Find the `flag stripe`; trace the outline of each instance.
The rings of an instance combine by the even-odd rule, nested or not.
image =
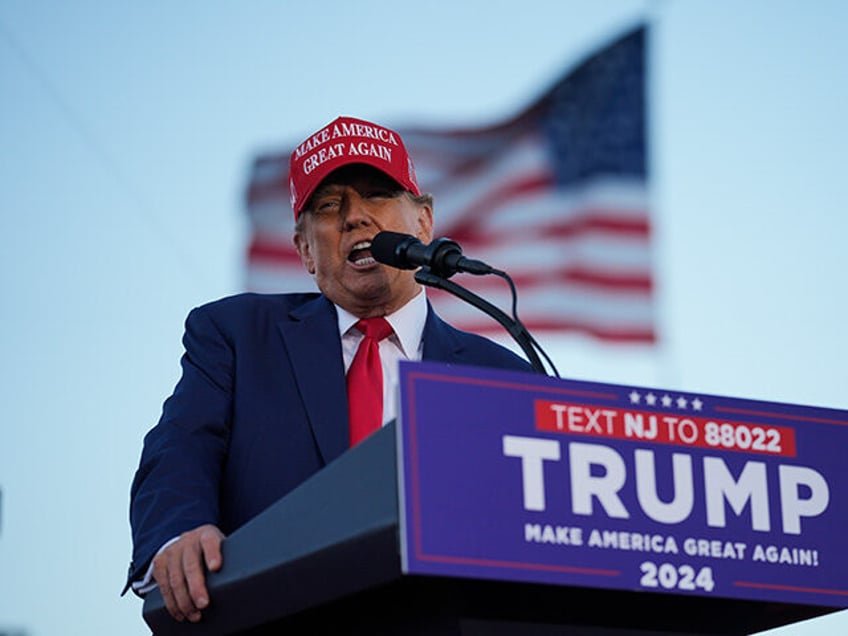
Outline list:
[[[551,289],[531,288],[522,292],[518,315],[524,321],[540,320],[551,321],[567,320],[592,321],[607,328],[619,325],[631,327],[645,324],[652,311],[650,297],[642,292],[628,292],[587,289],[565,284],[560,284]],[[478,319],[477,311],[465,318],[465,306],[453,302],[453,297],[434,292],[430,297],[441,313],[448,321]],[[511,295],[505,285],[503,290],[487,290],[486,299],[507,314],[511,314]]]
[[[609,328],[598,325],[595,320],[581,321],[564,319],[550,320],[543,320],[532,318],[522,322],[530,333],[554,332],[558,333],[571,332],[582,333],[604,341],[615,343],[642,344],[650,344],[656,342],[656,336],[653,329],[640,324],[630,327],[615,327]],[[493,320],[487,320],[484,315],[482,318],[466,319],[463,325],[465,329],[481,335],[494,336],[503,334],[503,327]]]
[[[600,234],[595,236],[573,237],[566,242],[558,237],[542,237],[532,242],[532,246],[515,247],[508,239],[497,242],[492,241],[476,250],[466,252],[498,269],[506,271],[515,278],[525,276],[529,272],[536,272],[561,268],[580,268],[588,272],[593,272],[598,276],[606,275],[623,277],[634,273],[649,276],[651,267],[651,254],[642,241],[607,234]],[[249,257],[269,263],[300,267],[300,260],[290,241],[285,242],[256,238],[249,248]]]

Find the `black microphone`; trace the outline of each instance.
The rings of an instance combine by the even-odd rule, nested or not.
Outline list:
[[[460,245],[449,238],[438,238],[426,246],[419,239],[411,235],[387,231],[383,231],[377,234],[372,241],[371,252],[374,259],[381,263],[400,269],[415,269],[419,267],[428,267],[434,274],[447,278],[460,271],[478,275],[496,273],[495,269],[481,261],[464,257]]]

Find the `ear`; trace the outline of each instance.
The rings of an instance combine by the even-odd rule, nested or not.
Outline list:
[[[418,228],[417,237],[425,243],[431,243],[433,236],[433,231],[434,221],[432,208],[428,205],[423,205],[419,207],[418,216]]]
[[[305,268],[309,274],[314,275],[316,270],[315,269],[314,259],[311,253],[309,242],[304,233],[300,232],[296,232],[293,238],[295,246]]]

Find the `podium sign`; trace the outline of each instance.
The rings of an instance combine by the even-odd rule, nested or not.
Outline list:
[[[562,380],[526,374],[427,363],[401,364],[401,418],[398,435],[401,555],[403,573],[502,580],[848,608],[848,570],[844,544],[848,521],[848,414],[844,411],[636,387]]]

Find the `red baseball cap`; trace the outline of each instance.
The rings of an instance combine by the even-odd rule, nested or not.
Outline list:
[[[420,194],[413,164],[400,136],[392,130],[364,120],[348,117],[340,117],[306,139],[294,149],[290,158],[290,189],[292,206],[296,220],[317,187],[334,170],[349,164],[365,164],[377,168],[399,183],[402,187],[416,195]]]

